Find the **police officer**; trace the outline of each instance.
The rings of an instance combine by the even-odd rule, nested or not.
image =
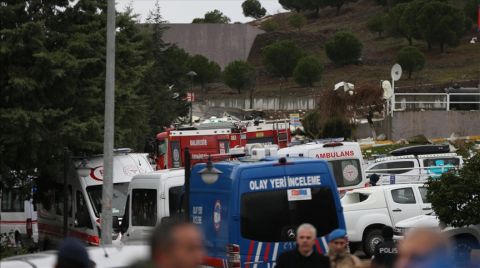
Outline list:
[[[395,243],[393,240],[393,231],[392,227],[388,226],[384,226],[382,230],[382,234],[384,241],[380,243],[375,246],[374,255],[372,261],[372,267],[379,268],[388,268],[393,267],[396,260],[398,251]]]
[[[316,230],[314,226],[308,223],[304,223],[297,228],[296,234],[296,238],[297,248],[293,250],[282,253],[278,258],[276,264],[275,268],[329,268],[330,266],[329,259],[314,250],[314,246],[316,238]]]

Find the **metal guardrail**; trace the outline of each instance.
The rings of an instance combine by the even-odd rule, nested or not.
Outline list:
[[[464,109],[467,110],[480,110],[480,93],[394,93],[394,111],[402,111],[410,109],[419,109],[431,109],[451,111],[452,105],[467,104],[472,104],[477,107],[473,109]],[[407,97],[412,97],[414,98],[419,96],[425,98],[432,97],[436,100],[433,101],[429,100],[406,100]],[[469,100],[452,100],[452,98],[458,98],[465,99],[470,96],[474,96]],[[402,100],[397,100],[402,97],[406,97]],[[401,108],[397,108],[400,104]],[[437,106],[435,107],[427,107],[429,106]]]

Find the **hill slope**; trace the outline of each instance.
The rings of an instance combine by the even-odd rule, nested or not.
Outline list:
[[[299,32],[289,27],[287,23],[288,13],[283,13],[275,15],[271,18],[280,24],[280,30],[259,35],[255,41],[249,56],[249,62],[255,65],[261,72],[257,84],[256,96],[264,96],[284,94],[295,95],[305,95],[324,88],[332,88],[335,83],[341,81],[357,82],[364,81],[378,82],[390,78],[390,67],[395,63],[396,54],[403,47],[409,44],[404,38],[385,37],[379,38],[377,34],[372,33],[367,30],[366,23],[371,16],[384,11],[384,7],[376,5],[374,0],[361,0],[357,2],[345,5],[340,15],[336,17],[334,8],[325,8],[321,10],[319,19],[309,19],[307,25]],[[418,40],[414,40],[414,45],[426,55],[426,64],[423,70],[413,75],[411,80],[405,76],[395,84],[400,87],[427,84],[446,83],[454,81],[476,80],[480,79],[480,44],[469,44],[469,40],[474,36],[472,32],[464,35],[459,47],[447,49],[446,53],[441,54],[436,46],[433,51],[428,51],[425,42]],[[317,84],[315,88],[309,89],[301,88],[292,81],[283,82],[276,78],[268,76],[263,70],[261,59],[261,48],[276,41],[285,39],[293,40],[308,52],[320,58],[325,66],[322,81]],[[324,43],[338,31],[351,31],[363,42],[362,65],[351,65],[343,67],[337,67],[333,65],[324,52]],[[230,91],[221,86],[214,91],[232,94]],[[459,0],[454,3],[462,9],[464,1]],[[222,87],[226,90],[216,91]]]

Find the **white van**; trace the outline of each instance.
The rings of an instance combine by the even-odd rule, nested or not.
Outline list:
[[[173,169],[161,170],[146,174],[136,175],[130,183],[128,190],[125,213],[121,224],[122,238],[122,242],[143,241],[148,239],[154,226],[160,223],[158,220],[171,215],[182,213],[182,196],[185,179],[185,171],[183,168]]]
[[[72,167],[69,172],[67,189],[68,215],[68,235],[75,237],[90,245],[99,245],[100,239],[100,222],[103,176],[103,156],[99,155],[94,157],[74,159]],[[114,226],[120,222],[124,212],[128,187],[133,176],[146,173],[153,172],[153,167],[149,162],[146,154],[132,153],[128,150],[115,150],[113,162],[113,192],[112,209]],[[64,193],[61,175],[60,178],[56,178],[54,185],[50,185],[49,189],[42,193],[43,198],[40,198],[38,206],[39,244],[41,248],[50,248],[63,237],[63,221]]]
[[[438,177],[445,172],[456,169],[461,168],[463,164],[463,157],[453,153],[444,153],[442,154],[410,155],[379,158],[374,161],[376,162],[370,165],[366,168],[367,177],[368,175],[375,174],[379,175],[380,179],[378,184],[408,183],[425,181],[430,177]]]
[[[367,183],[366,177],[362,166],[363,162],[363,158],[359,143],[355,142],[334,142],[319,143],[315,142],[285,148],[278,150],[278,157],[298,157],[321,158],[327,160],[332,169],[339,191],[365,187]]]

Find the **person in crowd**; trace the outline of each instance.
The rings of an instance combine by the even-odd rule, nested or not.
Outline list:
[[[329,247],[328,252],[328,256],[330,260],[330,268],[349,268],[362,267],[362,264],[359,258],[352,254],[348,250],[348,243],[347,234],[345,230],[341,229],[337,229],[333,231],[328,235],[328,245]]]
[[[162,222],[154,231],[151,238],[151,257],[154,267],[161,268],[195,268],[201,265],[205,256],[205,251],[203,243],[203,237],[198,227],[191,223],[175,220]]]
[[[376,186],[378,182],[380,179],[379,175],[378,175],[374,173],[375,174],[371,174],[369,178],[369,182],[371,186]]]
[[[448,247],[448,240],[443,236],[439,230],[428,228],[416,228],[406,233],[404,239],[399,242],[398,249],[398,257],[394,267],[397,268],[441,268],[454,267],[452,255]]]
[[[90,260],[88,253],[84,245],[79,241],[73,238],[67,237],[61,243],[59,249],[57,253],[57,260],[54,268],[95,268],[95,263]]]
[[[395,262],[398,253],[396,245],[393,239],[393,228],[389,226],[384,226],[382,229],[382,236],[384,241],[376,245],[374,252],[374,255],[372,261],[372,267],[377,268],[392,268]]]
[[[297,245],[296,249],[282,253],[277,259],[275,267],[280,268],[324,268],[330,267],[329,259],[325,256],[321,255],[315,251],[314,247],[317,236],[316,229],[313,225],[306,223],[299,225],[296,231],[296,243]]]

